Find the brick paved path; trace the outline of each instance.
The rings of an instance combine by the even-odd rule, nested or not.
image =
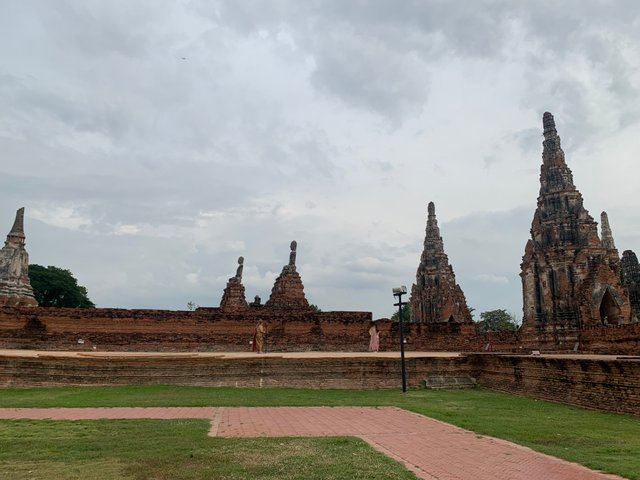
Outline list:
[[[402,463],[421,479],[454,480],[610,480],[618,477],[599,473],[578,465],[541,454],[506,441],[483,436],[425,417],[393,407],[263,407],[215,408],[201,407],[197,408],[102,408],[0,409],[0,419],[28,418],[33,419],[63,419],[184,418],[206,418],[212,420],[210,435],[224,437],[277,436],[357,436],[378,450]]]

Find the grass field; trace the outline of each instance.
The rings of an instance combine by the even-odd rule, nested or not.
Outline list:
[[[280,389],[244,389],[164,386],[131,386],[123,387],[46,388],[38,389],[0,389],[0,407],[173,406],[281,406],[343,405],[370,406],[393,405],[451,423],[481,434],[507,439],[542,452],[635,480],[640,480],[640,418],[599,412],[499,393],[482,389],[449,391],[413,390],[404,395],[395,390],[373,391]],[[289,439],[231,440],[206,437],[206,421],[160,421],[169,431],[161,430],[157,421],[65,422],[0,421],[0,474],[11,472],[10,478],[42,478],[16,475],[16,468],[29,462],[60,462],[75,465],[79,469],[105,461],[104,468],[125,472],[129,478],[314,478],[302,466],[308,464],[317,469],[327,454],[335,456],[336,471],[316,478],[415,478],[400,467],[377,454],[357,439]],[[357,477],[358,472],[366,472],[374,457],[389,470],[379,477],[370,472]],[[83,447],[82,438],[87,438],[97,432],[106,438]],[[170,468],[161,466],[164,461],[177,466],[175,474],[169,474]],[[290,472],[276,471],[286,465],[299,465]],[[47,478],[93,478],[85,476],[51,476]],[[256,460],[264,452],[273,452],[264,456],[265,463]],[[228,458],[219,465],[215,460],[220,457]],[[127,429],[135,429],[135,435],[127,434]],[[34,456],[35,452],[45,452],[43,457]],[[71,456],[60,461],[59,454]],[[172,450],[164,442],[177,445]],[[117,476],[96,478],[124,478]],[[127,437],[127,442],[117,441]]]
[[[0,478],[13,480],[88,479],[102,480],[129,479],[227,479],[231,480],[260,479],[308,479],[312,480],[335,479],[391,479],[404,480],[415,479],[414,475],[384,455],[374,451],[361,440],[353,438],[332,438],[224,439],[207,437],[209,422],[205,420],[156,420],[38,421],[18,420],[0,422]]]

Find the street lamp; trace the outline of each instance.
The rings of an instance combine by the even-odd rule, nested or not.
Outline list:
[[[407,294],[407,289],[405,285],[400,287],[394,288],[392,289],[394,297],[398,297],[398,303],[394,304],[394,306],[398,306],[399,312],[399,321],[400,343],[401,360],[402,378],[402,389],[403,393],[406,393],[406,369],[405,365],[404,344],[403,322],[402,315],[402,295]]]

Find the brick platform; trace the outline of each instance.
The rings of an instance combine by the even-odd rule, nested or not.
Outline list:
[[[403,464],[422,479],[455,480],[613,480],[622,478],[596,472],[579,465],[545,455],[506,441],[483,436],[413,413],[391,407],[374,408],[368,407],[301,407],[217,408],[198,407],[194,408],[108,408],[0,409],[0,419],[15,419],[19,418],[72,420],[87,419],[174,418],[209,418],[212,424],[210,435],[222,437],[291,436],[357,436],[378,450]]]
[[[400,388],[401,382],[399,352],[294,352],[259,354],[248,352],[74,352],[0,349],[0,387],[17,387],[150,384],[244,387],[276,387],[366,389]],[[453,352],[414,352],[406,352],[407,383],[410,388],[420,388],[431,375],[471,375],[483,387],[589,408],[636,415],[640,415],[640,357],[624,357],[597,355],[566,355],[556,354],[538,355],[460,354]]]

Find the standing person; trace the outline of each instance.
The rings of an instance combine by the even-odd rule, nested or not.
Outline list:
[[[370,338],[369,351],[376,352],[378,352],[379,348],[379,333],[377,327],[375,323],[370,327],[369,332]]]
[[[254,336],[253,347],[253,351],[256,351],[258,353],[264,353],[264,348],[266,333],[266,328],[263,321],[261,319],[257,324]]]

